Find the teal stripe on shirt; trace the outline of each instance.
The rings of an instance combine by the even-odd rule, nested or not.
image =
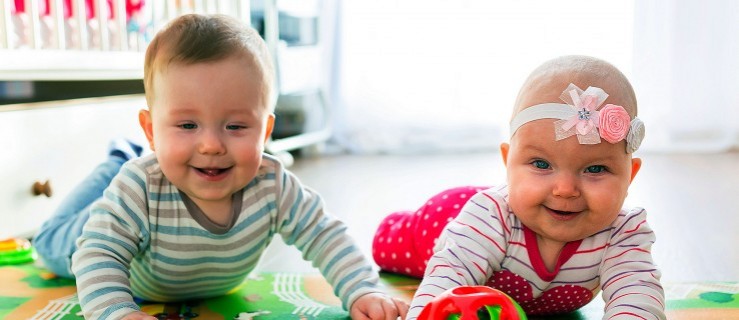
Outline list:
[[[261,251],[265,245],[266,239],[261,239],[258,243],[242,253],[237,255],[222,257],[213,256],[190,259],[185,259],[170,257],[157,252],[152,253],[151,255],[153,259],[169,264],[178,265],[194,265],[208,263],[232,263],[241,261],[254,254],[258,251]]]

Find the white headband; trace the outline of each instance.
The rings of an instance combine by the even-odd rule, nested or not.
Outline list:
[[[608,96],[602,89],[595,87],[588,87],[584,92],[574,84],[570,84],[560,97],[567,104],[557,103],[547,103],[535,105],[527,108],[518,113],[510,123],[510,132],[511,136],[523,125],[528,122],[544,118],[561,119],[554,123],[556,141],[561,140],[576,134],[580,144],[597,144],[601,142],[601,138],[611,143],[616,143],[626,138],[626,153],[632,153],[638,149],[643,139],[645,132],[644,123],[638,118],[630,119],[629,115],[622,106],[607,104],[598,110],[600,105],[605,101]]]

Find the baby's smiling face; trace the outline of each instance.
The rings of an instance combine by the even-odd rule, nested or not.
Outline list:
[[[603,140],[597,144],[580,144],[576,135],[556,141],[554,122],[559,119],[544,118],[525,123],[510,137],[510,143],[502,144],[501,149],[507,169],[510,207],[523,224],[538,234],[540,238],[561,244],[586,238],[604,229],[614,221],[621,209],[627,194],[629,185],[641,166],[641,160],[626,152],[626,142],[622,140],[614,144]],[[631,90],[625,94],[617,82],[598,77],[569,73],[558,73],[554,71],[530,77],[519,94],[514,114],[534,105],[546,103],[563,103],[559,96],[570,83],[584,89],[590,86],[599,87],[610,94],[603,104],[622,104],[633,119],[636,107]]]
[[[509,142],[502,147],[507,169],[510,207],[521,222],[544,239],[562,244],[582,239],[594,234],[610,225],[617,216],[627,195],[627,191],[633,176],[640,167],[640,159],[634,159],[625,152],[625,141],[613,144],[604,141],[593,145],[580,144],[575,136],[555,141],[554,123],[555,119],[540,119],[523,124]]]

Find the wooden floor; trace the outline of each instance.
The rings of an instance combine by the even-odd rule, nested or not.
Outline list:
[[[641,171],[632,185],[626,203],[630,206],[639,206],[647,209],[649,222],[657,235],[657,242],[653,248],[654,259],[662,270],[664,282],[723,281],[739,281],[739,153],[683,155],[641,154],[644,163]],[[498,153],[474,153],[466,154],[390,155],[364,156],[347,155],[298,158],[291,169],[304,183],[320,192],[323,196],[329,211],[346,222],[350,232],[367,255],[371,257],[371,240],[377,226],[383,217],[391,211],[416,209],[430,196],[446,188],[459,185],[489,185],[504,182],[505,172]],[[280,241],[276,241],[262,260],[261,269],[275,271],[306,271],[312,268],[302,260],[296,249],[288,248]]]

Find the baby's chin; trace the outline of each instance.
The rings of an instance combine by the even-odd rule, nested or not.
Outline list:
[[[586,238],[593,234],[594,234],[601,230],[592,232],[571,226],[560,226],[556,228],[544,228],[537,226],[533,226],[525,225],[530,229],[536,233],[538,241],[558,242],[564,244],[581,240]]]

